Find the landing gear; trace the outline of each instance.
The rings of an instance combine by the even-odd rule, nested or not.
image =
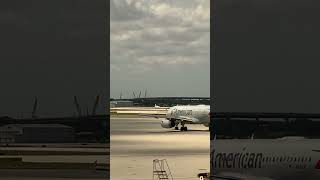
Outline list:
[[[183,127],[183,125],[180,129],[180,131],[187,131],[187,127]]]
[[[179,124],[181,124],[180,131],[187,131],[188,130],[187,127],[183,126],[185,125],[185,122],[181,121],[183,122],[177,122],[176,120],[175,125],[174,129],[176,130],[179,130]]]
[[[184,126],[185,124],[184,120],[183,122],[182,120],[181,125],[180,131],[187,131],[187,127]]]

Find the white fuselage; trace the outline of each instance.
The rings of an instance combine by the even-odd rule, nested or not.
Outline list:
[[[287,179],[293,180],[298,179],[308,180],[315,179],[320,179],[320,140],[310,140],[306,139],[300,140],[284,140],[276,139],[270,140],[255,139],[251,140],[211,140],[211,173],[222,176],[233,176],[237,177],[242,176],[246,179],[249,177],[264,177],[278,180]]]
[[[182,117],[187,117],[191,119],[193,124],[209,124],[210,120],[209,115],[210,110],[210,106],[206,105],[190,105],[186,106],[174,106],[168,109],[166,116],[166,119],[179,119]]]

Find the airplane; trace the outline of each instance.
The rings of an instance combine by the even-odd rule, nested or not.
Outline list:
[[[208,128],[210,120],[209,114],[210,115],[210,105],[179,105],[171,107],[161,107],[155,104],[154,107],[125,107],[111,108],[111,114],[128,114],[142,116],[146,117],[161,118],[160,125],[164,128],[174,128],[175,130],[179,130],[179,125],[181,125],[180,130],[182,131],[186,131],[188,130],[185,124],[202,124]]]
[[[211,166],[210,179],[239,180],[249,180],[253,179],[258,180],[262,179],[285,180],[289,179],[294,180],[298,179],[311,180],[320,179],[320,139],[305,139],[301,138],[297,139],[291,139],[281,138],[279,139],[266,139],[252,140],[248,139],[244,140],[234,139],[231,140],[215,139],[211,141]],[[197,176],[202,180],[208,178],[202,173]]]
[[[210,106],[208,105],[185,105],[183,106],[176,106],[170,107],[167,111],[165,115],[165,118],[161,119],[161,126],[164,128],[175,128],[175,130],[179,130],[179,124],[181,125],[180,130],[182,131],[186,131],[188,130],[185,124],[202,124],[207,127],[209,127],[210,119]]]
[[[288,179],[292,180],[301,179],[307,180],[320,179],[320,139],[308,139],[302,136],[308,135],[299,134],[303,137],[295,137],[291,135],[280,136],[274,139],[254,139],[254,132],[257,131],[259,126],[265,123],[279,123],[268,121],[275,119],[283,119],[285,123],[281,125],[287,127],[282,130],[286,131],[294,121],[318,127],[319,124],[320,114],[296,113],[262,113],[216,112],[211,116],[211,135],[212,139],[210,144],[210,159],[211,157],[210,165],[211,173],[199,173],[198,177],[202,180],[209,178],[211,179],[238,180],[284,180]],[[253,127],[253,131],[251,135],[251,139],[216,139],[220,135],[224,135],[228,127],[223,125],[233,126],[231,121],[236,122],[239,129],[239,123],[245,123],[249,126]],[[291,126],[292,130],[289,134],[296,133],[300,133],[296,126]],[[316,138],[318,134],[314,134]],[[251,124],[256,122],[256,125]],[[268,134],[273,132],[269,131]],[[313,131],[315,129],[309,129]]]

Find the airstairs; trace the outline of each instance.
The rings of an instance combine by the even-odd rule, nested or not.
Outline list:
[[[168,164],[166,160],[167,159],[158,160],[160,159],[157,159],[153,160],[153,180],[173,180],[173,178]]]

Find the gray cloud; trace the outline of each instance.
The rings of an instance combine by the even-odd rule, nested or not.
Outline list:
[[[149,89],[150,96],[209,96],[210,46],[210,0],[181,0],[177,1],[161,0],[112,0],[110,4],[111,16],[111,33],[110,37],[111,41],[111,97],[118,97],[121,91],[128,91],[128,96],[132,96],[132,90],[139,89]]]

